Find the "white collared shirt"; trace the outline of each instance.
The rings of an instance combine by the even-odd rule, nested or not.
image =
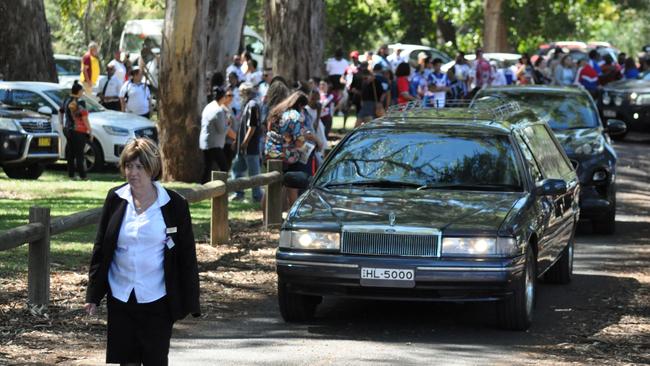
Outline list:
[[[149,105],[151,97],[150,91],[147,85],[141,82],[136,84],[132,81],[127,81],[122,86],[119,93],[119,97],[128,99],[126,102],[125,110],[127,113],[131,113],[139,115],[143,115],[149,113]]]
[[[127,201],[127,207],[118,237],[117,246],[109,270],[108,279],[113,297],[126,303],[132,290],[135,290],[136,298],[138,303],[149,303],[157,300],[166,295],[163,264],[164,260],[164,249],[167,241],[166,228],[161,209],[170,199],[168,193],[158,182],[154,182],[158,196],[157,200],[144,212],[137,215],[129,183],[116,191],[117,195]]]

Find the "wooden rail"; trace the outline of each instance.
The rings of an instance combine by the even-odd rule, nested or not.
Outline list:
[[[102,208],[95,208],[60,217],[50,217],[50,208],[36,207],[30,207],[29,224],[0,232],[0,251],[8,250],[29,243],[28,278],[28,303],[38,305],[48,305],[49,301],[50,275],[50,242],[51,236],[100,222]],[[212,172],[213,180],[196,188],[188,188],[178,189],[177,192],[182,195],[191,203],[203,201],[208,199],[212,199],[211,230],[211,237],[210,241],[212,245],[229,242],[230,235],[228,217],[228,192],[239,191],[256,187],[267,186],[264,205],[264,225],[266,229],[278,227],[282,222],[282,161],[270,160],[267,167],[268,172],[251,177],[236,178],[228,182],[228,172]]]

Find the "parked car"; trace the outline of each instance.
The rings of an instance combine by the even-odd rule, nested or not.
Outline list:
[[[389,52],[392,53],[397,49],[402,50],[400,55],[407,58],[411,67],[415,68],[418,64],[418,54],[423,51],[432,60],[436,58],[440,58],[443,62],[443,64],[448,62],[452,60],[452,58],[444,52],[432,47],[421,45],[408,44],[396,43],[388,46]]]
[[[119,163],[119,156],[128,140],[137,137],[148,137],[157,142],[157,132],[155,124],[148,119],[132,114],[108,110],[103,107],[92,98],[83,97],[89,112],[89,121],[92,129],[93,141],[87,144],[84,151],[87,170],[98,170],[106,163],[115,164]],[[39,82],[0,82],[0,102],[35,111],[44,111],[43,107],[49,108],[51,113],[51,122],[54,129],[59,135],[59,158],[64,159],[66,141],[62,129],[62,114],[58,112],[61,105],[70,92],[68,88],[61,88],[58,84]]]
[[[611,143],[610,136],[625,133],[626,127],[624,122],[617,120],[610,120],[604,129],[596,105],[588,92],[581,88],[542,86],[510,86],[482,89],[475,98],[490,96],[505,97],[527,105],[538,113],[542,119],[550,126],[577,170],[581,185],[580,208],[581,218],[591,220],[594,232],[605,234],[613,234],[615,230],[616,198],[616,169],[617,155]]]
[[[644,79],[636,80],[621,80],[609,83],[603,89],[600,99],[600,106],[603,119],[607,120],[612,119],[619,119],[625,121],[631,129],[648,132],[650,129],[650,73]],[[624,138],[625,134],[619,137]]]
[[[500,68],[509,68],[517,64],[521,56],[520,54],[508,53],[484,53],[484,58],[489,61],[497,61]],[[455,60],[451,60],[441,66],[441,71],[446,72],[455,65]],[[470,55],[465,55],[465,59],[471,63],[475,62],[476,56],[475,54],[468,54]]]
[[[58,135],[53,129],[48,117],[40,114],[0,103],[0,164],[8,177],[16,179],[38,179],[43,172],[44,166],[57,160],[59,156],[58,151]]]
[[[73,84],[74,80],[80,80],[81,72],[81,57],[61,54],[54,54],[54,59],[60,87],[70,89]],[[95,95],[99,92],[97,83],[93,87],[93,94]],[[107,77],[104,75],[100,75],[98,81],[103,77]]]
[[[323,296],[430,301],[497,301],[498,321],[503,328],[524,330],[532,323],[537,278],[543,275],[550,281],[565,283],[571,280],[573,253],[573,238],[579,213],[578,200],[580,188],[575,171],[549,127],[529,111],[499,114],[497,109],[447,110],[431,111],[411,103],[406,110],[366,124],[350,133],[335,148],[311,181],[302,173],[286,173],[285,186],[307,189],[292,207],[282,227],[276,256],[280,313],[286,321],[299,321],[311,318]]]

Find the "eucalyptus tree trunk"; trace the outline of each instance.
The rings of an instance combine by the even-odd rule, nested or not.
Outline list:
[[[0,0],[0,22],[2,29],[0,37],[0,79],[19,81],[43,81],[58,82],[52,51],[50,29],[46,19],[43,0]]]
[[[159,139],[163,162],[163,179],[167,181],[176,181],[195,182],[200,180],[202,169],[202,156],[198,144],[201,110],[206,98],[204,83],[205,79],[205,53],[207,42],[206,31],[209,0],[166,0],[166,8],[159,85]]]
[[[208,12],[207,39],[207,46],[206,69],[209,78],[216,72],[225,73],[225,70],[231,62],[233,55],[237,53],[239,49],[244,22],[244,18],[247,2],[246,0],[224,0],[220,1],[211,1]],[[264,65],[258,65],[259,70]]]
[[[325,0],[265,0],[265,66],[272,68],[274,75],[280,75],[291,81],[303,81],[314,76],[320,77],[324,76],[323,54],[325,30]]]
[[[505,52],[508,50],[507,37],[507,27],[506,20],[503,13],[504,0],[484,0],[484,23],[485,27],[484,32],[484,46],[485,52]]]

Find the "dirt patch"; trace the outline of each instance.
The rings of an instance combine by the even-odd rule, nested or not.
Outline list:
[[[105,306],[100,307],[100,314],[96,317],[88,318],[82,310],[87,282],[87,268],[82,268],[78,272],[54,270],[51,276],[51,305],[46,309],[27,306],[27,277],[25,273],[14,278],[0,279],[0,364],[22,365],[57,364],[84,364],[85,356],[104,352],[106,319]],[[213,247],[205,243],[197,244],[201,285],[202,319],[213,319],[240,316],[256,311],[255,306],[263,306],[259,300],[274,297],[276,283],[274,257],[278,234],[264,231],[261,224],[261,215],[252,216],[250,221],[233,221],[231,225],[232,243]]]

